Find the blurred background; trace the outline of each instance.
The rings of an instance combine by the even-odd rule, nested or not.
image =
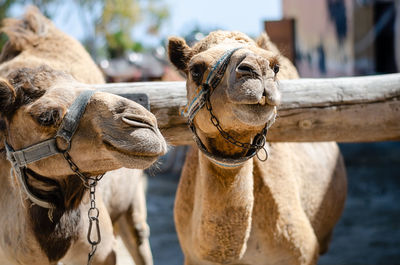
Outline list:
[[[165,47],[168,36],[177,35],[184,37],[188,43],[194,43],[215,29],[239,30],[255,38],[265,30],[286,57],[292,60],[302,77],[329,77],[394,73],[400,71],[400,0],[251,0],[241,1],[233,0],[203,1],[153,0],[0,0],[0,19],[8,16],[17,17],[23,13],[27,4],[37,5],[60,29],[82,42],[103,71],[109,82],[126,82],[159,80],[170,81],[183,80],[182,76],[173,69],[167,61]],[[342,219],[336,227],[329,252],[320,258],[319,265],[347,264],[400,264],[400,142],[382,142],[378,143],[362,143],[340,144],[346,162],[349,184],[348,197]],[[175,232],[173,220],[173,205],[175,192],[187,147],[176,147],[163,157],[159,166],[148,170],[148,219],[151,229],[151,243],[155,264],[171,265],[182,264],[183,258]],[[6,36],[0,35],[0,47],[6,40]]]

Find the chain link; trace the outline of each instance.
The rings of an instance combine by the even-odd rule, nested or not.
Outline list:
[[[87,178],[87,182],[89,186],[90,207],[88,211],[89,226],[88,230],[87,239],[91,246],[91,250],[88,255],[88,260],[87,264],[90,265],[97,248],[97,246],[101,241],[101,236],[99,224],[99,211],[96,205],[96,198],[95,194],[97,185],[99,180],[104,176],[102,175],[91,178]]]
[[[97,249],[97,245],[101,242],[101,235],[99,221],[99,210],[96,205],[96,187],[98,183],[102,178],[104,174],[93,177],[89,177],[84,174],[80,171],[78,166],[74,162],[67,150],[62,153],[68,163],[71,169],[81,180],[83,184],[89,191],[90,207],[88,211],[88,216],[89,224],[87,238],[88,241],[91,246],[91,249],[88,255],[87,265],[91,264],[93,257]]]
[[[65,151],[62,153],[64,157],[68,163],[71,169],[81,180],[84,186],[89,189],[90,187],[88,181],[88,177],[84,175],[84,174],[80,172],[79,168],[73,161],[71,156],[70,155],[67,151]]]
[[[212,106],[210,100],[210,92],[208,92],[206,96],[205,94],[206,100],[206,108],[209,112],[211,117],[210,119],[212,123],[217,129],[223,138],[229,142],[234,145],[248,150],[253,148],[257,150],[257,156],[261,161],[265,161],[267,159],[262,159],[258,156],[258,152],[260,149],[264,149],[265,153],[267,154],[267,151],[263,148],[266,148],[264,146],[266,142],[266,136],[268,129],[268,123],[266,123],[266,124],[259,134],[256,135],[253,141],[253,143],[244,143],[239,141],[235,139],[221,127],[220,123],[217,117],[214,115]]]
[[[210,99],[211,94],[216,88],[222,80],[223,77],[229,63],[231,57],[236,50],[241,49],[239,47],[225,53],[217,63],[213,69],[212,72],[216,69],[216,71],[213,77],[209,83],[208,77],[206,81],[202,86],[203,90],[207,91],[204,95],[203,102],[200,106],[206,105],[206,108],[209,112],[211,117],[210,119],[212,124],[216,127],[220,134],[225,140],[234,145],[247,150],[255,149],[257,157],[260,161],[266,161],[268,158],[268,152],[265,147],[266,139],[266,135],[268,131],[269,123],[267,122],[261,132],[257,134],[254,138],[252,143],[244,143],[239,141],[234,138],[227,132],[222,128],[218,119],[214,114]],[[194,116],[189,120],[190,124],[190,127],[195,134],[197,135],[193,121]],[[265,155],[262,159],[258,153],[263,148]],[[218,67],[219,62],[223,63]],[[212,76],[210,72],[209,77]]]

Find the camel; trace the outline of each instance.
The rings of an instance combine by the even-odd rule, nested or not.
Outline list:
[[[166,152],[166,142],[158,130],[155,116],[140,105],[125,98],[91,89],[90,84],[105,82],[102,74],[83,47],[75,40],[60,31],[34,7],[30,7],[22,19],[6,19],[1,30],[8,35],[9,40],[5,45],[0,56],[0,177],[1,184],[0,189],[0,264],[82,264],[86,264],[91,246],[88,242],[88,236],[94,244],[100,242],[90,264],[116,264],[114,245],[114,224],[137,265],[153,264],[148,239],[148,229],[144,196],[142,169],[147,168]],[[49,155],[42,147],[33,152],[34,157],[38,156],[43,159],[25,158],[27,163],[19,167],[18,152],[42,145],[54,150]],[[95,188],[95,206],[86,186],[98,182],[87,178],[104,175]],[[76,131],[72,135],[71,141],[66,140],[65,128],[70,128],[67,116],[73,118]],[[73,115],[73,106],[80,106],[81,117]],[[101,241],[97,234],[97,223],[100,231]],[[96,216],[98,208],[98,220],[87,218]],[[91,224],[91,233],[87,236]],[[23,154],[33,154],[28,151]],[[94,207],[89,213],[89,207]]]
[[[177,191],[174,212],[174,218],[180,244],[184,254],[186,265],[237,264],[316,264],[319,254],[327,250],[333,229],[343,210],[347,186],[345,169],[337,143],[266,143],[266,133],[275,120],[280,100],[278,80],[298,78],[297,70],[278,50],[265,33],[256,42],[241,32],[214,31],[190,48],[182,38],[170,36],[168,44],[168,56],[175,67],[186,75],[188,106],[181,111],[188,119],[196,145],[192,146],[186,157]]]

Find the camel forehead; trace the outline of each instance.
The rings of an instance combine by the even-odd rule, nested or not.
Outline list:
[[[236,60],[234,59],[243,57],[243,55],[248,54],[255,54],[264,58],[268,59],[277,57],[278,55],[270,51],[261,48],[255,45],[243,44],[229,40],[228,42],[223,42],[197,54],[193,56],[189,63],[189,67],[195,64],[200,63],[205,63],[208,67],[214,64],[220,59],[222,55],[228,51],[237,48],[241,48],[236,51],[232,57],[232,62]]]
[[[16,112],[22,113],[26,112],[38,115],[48,109],[66,109],[73,101],[81,90],[83,90],[73,78],[62,72],[55,71],[48,67],[44,66],[36,68],[20,68],[10,73],[7,77],[15,94],[15,100],[9,102],[9,106],[4,114],[10,119],[15,116]]]
[[[236,45],[234,44],[241,45],[255,45],[255,42],[253,40],[243,33],[235,31],[214,31],[193,46],[193,50],[197,53],[207,50],[215,46],[220,44],[229,46],[231,44]]]
[[[69,87],[66,85],[62,85],[54,87],[49,87],[45,94],[32,103],[30,107],[29,106],[29,110],[34,110],[31,108],[40,108],[42,109],[46,107],[54,107],[67,108],[73,101],[76,97],[78,93],[78,89],[74,90]]]

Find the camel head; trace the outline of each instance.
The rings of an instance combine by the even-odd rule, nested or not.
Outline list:
[[[209,98],[213,113],[218,120],[222,129],[235,139],[243,143],[251,143],[256,135],[268,124],[268,126],[274,122],[276,114],[276,108],[281,100],[277,85],[280,64],[279,52],[275,49],[268,49],[267,45],[260,45],[244,34],[237,32],[217,31],[211,33],[205,38],[190,48],[182,38],[170,37],[168,46],[170,61],[187,76],[187,96],[189,105],[197,98],[205,83],[209,88]],[[243,155],[247,151],[232,144],[222,138],[221,133],[213,121],[206,104],[194,115],[193,122],[199,137],[209,151],[220,155],[237,157]],[[213,77],[218,75],[220,67],[223,63],[227,64],[226,69],[220,73],[219,83],[213,88]],[[227,61],[223,59],[230,57]]]
[[[69,154],[83,173],[90,175],[96,175],[122,167],[143,169],[149,167],[158,157],[166,152],[166,144],[157,127],[156,118],[142,106],[134,102],[118,96],[101,92],[95,92],[90,99],[72,139]],[[67,111],[78,95],[91,87],[77,82],[70,76],[64,73],[56,71],[45,65],[34,69],[21,68],[12,73],[5,79],[0,77],[0,118],[2,124],[1,133],[9,145],[16,151],[36,144],[54,137]],[[40,175],[57,180],[63,179],[74,174],[62,154],[57,154],[27,165],[28,169]],[[66,148],[65,143],[62,139],[56,138],[56,145],[62,150]]]

